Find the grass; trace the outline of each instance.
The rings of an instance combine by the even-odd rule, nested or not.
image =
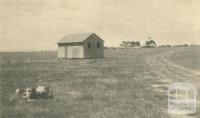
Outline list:
[[[198,47],[185,47],[187,48],[183,48],[179,51],[173,54],[173,55],[169,58],[173,61],[178,64],[186,67],[187,68],[193,69],[196,70],[200,70],[200,48]]]
[[[150,55],[158,54],[172,49],[142,49],[120,50],[110,50],[105,50],[105,58],[101,59],[76,59],[56,60],[56,52],[41,52],[19,53],[0,53],[1,59],[1,102],[2,118],[124,118],[167,118],[170,116],[166,113],[167,105],[167,97],[163,94],[152,90],[152,86],[156,83],[159,78],[156,72],[152,71],[151,67],[147,65],[145,58]],[[42,84],[49,85],[54,94],[54,100],[43,100],[28,102],[16,100],[14,98],[14,93],[16,88],[32,86],[36,86],[38,79],[42,80]]]

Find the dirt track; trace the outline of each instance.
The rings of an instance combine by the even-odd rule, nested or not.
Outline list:
[[[175,51],[170,51],[159,54],[150,56],[149,56],[146,61],[147,61],[148,65],[150,65],[153,70],[159,75],[160,79],[158,80],[160,83],[153,86],[154,91],[165,92],[168,86],[168,85],[172,84],[176,82],[187,82],[192,84],[196,86],[198,92],[199,90],[200,92],[200,77],[199,72],[184,67],[180,65],[178,65],[174,63],[168,59]],[[186,115],[173,115],[170,117],[180,118],[178,117],[185,118],[196,118],[199,116],[197,115],[192,116]],[[199,107],[199,104],[196,106]],[[167,108],[166,111],[164,112],[167,112]],[[197,109],[198,111],[198,108]]]
[[[174,51],[170,51],[168,52],[167,52],[151,56],[150,55],[147,59],[147,62],[152,68],[154,70],[160,74],[161,78],[161,79],[165,79],[172,82],[188,82],[193,84],[198,88],[200,88],[200,84],[196,82],[200,82],[200,77],[195,70],[192,70],[184,67],[180,65],[178,65],[174,63],[169,60],[168,61],[168,57],[174,53]]]

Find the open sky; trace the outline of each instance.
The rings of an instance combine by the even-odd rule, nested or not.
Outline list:
[[[12,51],[31,50],[56,49],[56,42],[67,34],[80,33],[94,32],[104,39],[106,46],[118,46],[121,41],[141,41],[142,44],[150,37],[160,45],[163,44],[182,44],[186,43],[193,44],[200,44],[200,0],[1,0],[0,5],[0,51]]]

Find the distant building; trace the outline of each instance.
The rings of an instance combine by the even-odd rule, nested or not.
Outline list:
[[[74,34],[65,36],[64,38],[58,41],[58,49],[57,54],[58,58],[103,58],[104,56],[104,41],[98,36],[94,33],[83,33],[81,34]]]

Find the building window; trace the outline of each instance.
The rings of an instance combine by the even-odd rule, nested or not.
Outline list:
[[[97,48],[100,48],[100,42],[97,42]]]
[[[89,42],[88,44],[88,48],[91,48],[91,44]]]

